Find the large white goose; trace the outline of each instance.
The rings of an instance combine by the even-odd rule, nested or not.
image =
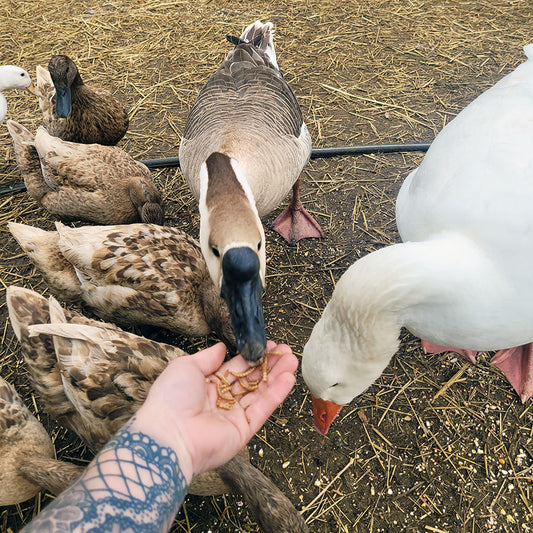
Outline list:
[[[435,139],[420,166],[408,176],[397,198],[396,219],[403,242],[369,254],[351,266],[341,279],[304,349],[303,376],[314,397],[315,426],[325,434],[339,409],[365,390],[382,372],[398,348],[400,328],[404,326],[414,334],[435,345],[456,347],[469,350],[501,350],[491,361],[505,373],[523,401],[533,395],[533,359],[530,346],[520,346],[533,341],[533,208],[533,44],[524,47],[528,60],[465,108]]]
[[[275,222],[275,229],[288,240],[293,242],[305,237],[321,237],[320,227],[303,208],[299,199],[299,175],[310,156],[311,140],[294,94],[278,69],[274,47],[272,23],[256,22],[247,27],[240,38],[228,38],[236,45],[201,90],[189,115],[180,146],[179,157],[183,175],[198,199],[201,217],[200,243],[213,280],[228,304],[239,350],[246,359],[254,362],[263,356],[266,343],[261,298],[265,283],[265,235],[260,219],[278,206],[292,187],[293,195],[290,206]]]

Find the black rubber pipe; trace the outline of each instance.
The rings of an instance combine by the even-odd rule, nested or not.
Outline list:
[[[353,146],[322,148],[313,149],[311,153],[311,159],[328,158],[348,155],[352,156],[365,154],[380,153],[394,153],[420,151],[424,152],[428,150],[430,143],[412,143],[408,144],[363,145],[359,146]],[[179,161],[178,157],[169,157],[165,158],[144,160],[140,161],[149,168],[166,168],[179,167]],[[15,183],[0,188],[0,196],[21,192],[26,190],[24,183]]]

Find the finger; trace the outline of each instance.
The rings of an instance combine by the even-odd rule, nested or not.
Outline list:
[[[287,345],[283,344],[277,345],[272,341],[267,341],[267,366],[270,371],[278,362],[281,358],[288,357],[284,363],[283,368],[287,365],[287,371],[294,365],[294,371],[297,367],[298,363],[297,359],[293,356],[291,348]],[[247,371],[250,367],[250,363],[242,358],[243,357],[239,355],[234,357],[223,365],[220,369],[221,372],[230,371],[236,373],[241,373]],[[258,371],[261,367],[261,365],[257,365]]]
[[[266,349],[267,354],[269,352],[274,351],[277,345],[274,341],[270,340],[267,340]]]
[[[283,344],[276,346],[275,352],[277,355],[272,362],[271,372],[274,376],[275,373],[288,372],[294,373],[298,367],[298,359],[294,355],[291,349],[288,345]]]
[[[200,351],[188,357],[193,358],[205,376],[212,374],[220,368],[224,360],[226,352],[226,346],[220,342],[206,349]]]
[[[294,386],[295,382],[295,376],[291,373],[285,373],[278,376],[276,380],[272,382],[269,386],[246,397],[246,400],[254,396],[256,400],[245,408],[245,412],[248,419],[251,431],[255,433],[259,430],[268,418],[283,401]]]

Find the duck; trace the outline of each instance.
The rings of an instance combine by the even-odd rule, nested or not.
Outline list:
[[[75,480],[83,472],[83,467],[75,464],[55,459],[55,450],[50,437],[41,423],[28,409],[13,386],[0,376],[0,506],[14,505],[28,500],[44,489],[57,495]]]
[[[16,160],[30,196],[52,214],[62,218],[88,221],[101,224],[124,224],[142,221],[147,223],[164,224],[164,211],[161,196],[147,167],[130,156],[121,148],[96,144],[83,144],[64,141],[49,134],[41,125],[34,136],[27,128],[12,120],[7,120],[7,128],[13,140]]]
[[[0,65],[0,124],[3,122],[7,114],[7,100],[3,93],[4,91],[12,89],[26,89],[34,92],[34,89],[31,78],[27,71],[15,65]]]
[[[299,196],[300,174],[311,154],[311,139],[295,95],[278,68],[273,41],[273,24],[256,21],[248,26],[240,37],[228,37],[235,46],[199,92],[188,116],[179,148],[179,157],[182,174],[199,203],[200,219],[200,244],[212,278],[229,307],[238,348],[243,357],[251,362],[260,360],[265,353],[266,341],[262,303],[266,268],[265,235],[261,219],[276,208],[292,188],[293,196],[288,208],[274,221],[274,228],[292,244],[301,238],[322,236],[321,228],[303,207]]]
[[[83,82],[76,65],[70,57],[58,54],[51,57],[48,66],[48,70],[40,65],[36,66],[36,88],[44,125],[50,134],[66,141],[88,144],[115,145],[123,138],[127,131],[129,124],[128,115],[123,105],[108,90],[94,87]]]
[[[96,454],[118,429],[135,413],[147,396],[150,386],[171,360],[188,354],[179,348],[147,339],[124,331],[112,324],[97,321],[63,308],[53,297],[47,299],[34,291],[19,286],[9,286],[6,296],[11,325],[19,342],[32,386],[39,396],[45,411],[60,423],[80,436]],[[235,491],[241,493],[261,528],[267,533],[307,533],[308,529],[303,518],[290,501],[271,480],[250,464],[248,452],[246,448],[234,458],[214,471],[204,473],[193,478],[188,490],[190,494],[205,496]]]
[[[419,167],[409,174],[401,187],[396,200],[396,220],[402,242],[375,251],[359,259],[343,274],[304,348],[302,364],[303,377],[313,396],[315,427],[325,434],[341,407],[360,394],[378,378],[398,349],[400,329],[404,327],[439,351],[447,347],[470,351],[463,355],[471,358],[478,351],[498,351],[491,362],[502,370],[524,402],[533,395],[533,360],[530,344],[533,340],[533,281],[531,277],[533,226],[533,182],[531,178],[533,157],[533,44],[525,47],[527,60],[468,105],[435,138]]]
[[[56,221],[56,231],[47,231],[40,228],[9,221],[8,228],[18,243],[43,275],[53,294],[63,302],[85,304],[100,318],[125,326],[146,325],[161,327],[177,333],[193,336],[203,336],[213,332],[232,349],[236,345],[226,304],[213,284],[197,241],[177,228],[148,224],[133,224],[109,226],[86,226],[72,228]]]

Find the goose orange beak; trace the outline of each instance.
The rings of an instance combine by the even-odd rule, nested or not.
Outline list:
[[[343,406],[344,405],[339,405],[331,401],[315,397],[311,394],[314,417],[314,422],[316,430],[323,435],[327,434],[332,423],[339,413]]]

